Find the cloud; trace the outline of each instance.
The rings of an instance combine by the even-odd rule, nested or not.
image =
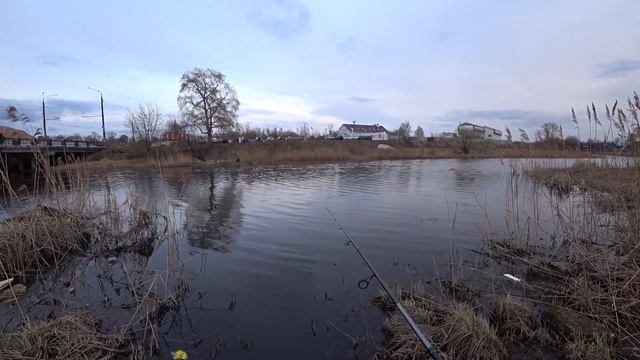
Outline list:
[[[358,37],[352,35],[345,37],[341,38],[336,41],[336,48],[338,49],[339,53],[345,55],[352,52],[357,49],[361,41]]]
[[[240,111],[238,120],[242,123],[249,123],[251,127],[268,128],[278,127],[276,128],[294,129],[304,124],[318,130],[325,129],[329,124],[338,125],[344,122],[340,118],[326,114],[320,114],[313,111],[313,107],[301,98],[290,96],[269,96],[269,97],[251,100]]]
[[[359,103],[366,103],[375,102],[378,100],[374,98],[355,96],[348,99],[350,100]]]
[[[41,55],[36,57],[37,62],[42,65],[54,67],[64,66],[75,65],[79,64],[83,62],[77,58],[71,56],[65,55]]]
[[[308,8],[304,5],[294,0],[266,0],[264,1],[258,1],[254,2],[253,7],[248,14],[248,18],[250,22],[268,34],[280,39],[289,39],[301,33],[308,31],[310,27],[310,16]]]
[[[627,75],[632,72],[640,69],[640,60],[620,59],[621,60],[616,60],[605,63],[601,63],[596,66],[598,70],[598,77],[602,78],[619,77],[623,77]]]
[[[100,106],[99,101],[87,101],[58,98],[50,98],[46,100],[47,133],[50,135],[79,133],[84,134],[94,131],[101,131],[100,118]],[[9,124],[5,110],[8,106],[15,106],[19,112],[27,115],[30,121],[28,127],[35,129],[42,126],[42,103],[40,99],[20,100],[16,99],[0,98],[0,121],[3,125],[22,128],[15,123]],[[108,131],[115,131],[122,134],[127,131],[123,124],[126,107],[116,104],[105,102],[105,126]]]
[[[344,123],[350,123],[354,121],[358,123],[369,124],[379,123],[388,128],[393,128],[403,120],[401,117],[390,114],[382,108],[382,104],[375,101],[375,99],[363,98],[359,98],[355,101],[354,98],[350,98],[349,101],[343,101],[331,103],[314,110],[313,113],[320,116],[328,116],[340,119]],[[360,102],[358,106],[354,106],[352,101]]]

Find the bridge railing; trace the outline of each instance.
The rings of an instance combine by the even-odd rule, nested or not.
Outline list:
[[[42,148],[49,147],[72,148],[103,148],[105,144],[83,140],[61,140],[47,139],[46,141],[42,139],[34,140],[22,139],[2,138],[0,141],[0,147],[17,148],[29,148],[35,146]]]

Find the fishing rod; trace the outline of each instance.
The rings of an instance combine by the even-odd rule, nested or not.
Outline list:
[[[360,248],[347,232],[331,211],[327,208],[328,212],[349,241],[344,246],[352,245],[370,270],[372,274],[368,279],[363,279],[358,282],[358,288],[365,289],[368,287],[370,279],[375,278],[383,289],[386,294],[390,297],[394,304],[401,314],[416,336],[428,352],[433,360],[442,360],[438,352],[438,351],[430,340],[424,335],[422,331],[405,308],[399,301],[366,257]]]

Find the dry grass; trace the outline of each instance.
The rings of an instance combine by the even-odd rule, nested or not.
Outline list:
[[[85,314],[70,314],[53,320],[32,322],[15,332],[0,335],[1,358],[10,360],[29,359],[66,359],[70,360],[81,359],[104,359],[116,357],[125,341],[123,337],[112,335],[105,335],[98,331],[96,323]]]
[[[499,298],[496,302],[494,309],[491,314],[491,318],[498,330],[500,337],[512,340],[516,340],[527,341],[536,337],[536,323],[532,312],[528,305],[513,297],[509,293],[505,296]]]
[[[45,269],[51,268],[62,262],[72,254],[80,252],[86,248],[90,242],[93,225],[88,217],[66,210],[43,206],[38,206],[32,209],[22,212],[17,215],[0,222],[0,264],[3,274],[9,278],[13,277],[20,282],[25,282]]]
[[[507,227],[503,234],[488,232],[483,252],[486,256],[477,267],[491,267],[499,272],[486,279],[488,283],[500,285],[503,272],[519,275],[525,279],[516,286],[508,281],[504,286],[493,286],[490,295],[486,289],[471,289],[475,298],[490,299],[491,313],[484,315],[481,307],[468,305],[479,302],[451,292],[451,281],[443,280],[440,294],[436,297],[424,296],[424,290],[411,289],[404,296],[407,305],[424,326],[427,333],[447,356],[455,358],[479,358],[485,349],[477,349],[474,339],[482,339],[492,345],[494,359],[530,352],[536,357],[551,353],[560,358],[591,359],[635,358],[640,351],[640,218],[640,167],[634,165],[622,167],[617,164],[580,161],[574,166],[561,169],[534,169],[528,172],[534,180],[533,197],[547,196],[554,216],[552,230],[537,231],[535,219],[525,218],[516,204],[505,216]],[[388,358],[407,359],[416,358],[424,351],[398,315],[388,318],[386,328],[390,335],[390,341],[385,353]],[[523,292],[517,297],[511,296],[510,291]],[[519,174],[514,173],[514,181],[521,181]],[[516,188],[509,195],[517,196]],[[455,289],[464,288],[459,283]]]
[[[36,171],[37,177],[27,210],[17,212],[12,209],[4,209],[10,216],[0,223],[0,279],[14,277],[13,289],[37,286],[48,277],[41,275],[51,270],[62,268],[73,258],[81,257],[90,263],[96,259],[120,255],[121,280],[107,282],[113,286],[112,292],[119,293],[118,301],[131,305],[131,318],[121,324],[120,330],[113,334],[103,334],[90,315],[69,314],[66,305],[53,302],[48,317],[57,312],[64,315],[45,321],[30,321],[30,311],[38,311],[21,305],[21,298],[17,299],[16,318],[22,319],[22,327],[0,335],[1,359],[74,359],[141,358],[159,348],[159,329],[163,324],[165,315],[179,310],[181,299],[188,294],[190,289],[180,278],[180,262],[173,258],[169,261],[170,254],[174,254],[173,248],[169,248],[166,271],[147,269],[126,270],[125,260],[131,253],[136,262],[147,258],[152,254],[157,243],[162,242],[168,234],[169,220],[140,205],[134,193],[126,193],[126,199],[117,200],[112,192],[100,199],[89,196],[86,169],[75,167],[66,167],[54,172],[46,162],[40,161]],[[23,203],[16,190],[12,187],[6,173],[2,172],[5,190],[14,202]],[[113,277],[113,267],[105,270]],[[125,286],[127,290],[120,293],[119,286]],[[64,282],[52,281],[63,286]]]
[[[432,340],[445,359],[467,359],[471,360],[492,359],[503,359],[507,357],[507,352],[503,340],[499,338],[497,330],[482,313],[468,304],[454,301],[442,301],[427,294],[419,287],[414,286],[409,291],[402,293],[403,304],[428,337]],[[384,328],[389,337],[385,348],[379,351],[376,358],[385,359],[426,359],[430,357],[413,332],[399,313],[393,311],[385,321]],[[391,308],[382,306],[388,310]]]
[[[89,166],[99,168],[137,167],[160,166],[164,167],[202,165],[247,165],[297,163],[310,163],[414,159],[463,158],[524,158],[533,157],[546,158],[571,157],[581,156],[576,151],[506,145],[498,145],[489,143],[475,144],[473,150],[465,155],[458,145],[445,145],[426,143],[386,142],[394,147],[392,150],[376,148],[382,142],[368,141],[316,141],[280,141],[259,143],[237,144],[178,144],[164,145],[153,148],[151,152],[141,151],[134,145],[120,145],[109,149],[92,157]]]
[[[571,340],[565,344],[564,350],[566,359],[571,360],[611,360],[615,359],[611,338],[603,335],[589,336],[578,334]]]

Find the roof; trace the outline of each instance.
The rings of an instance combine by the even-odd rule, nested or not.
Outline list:
[[[340,127],[344,127],[349,130],[353,132],[362,133],[370,133],[387,132],[387,130],[382,126],[377,124],[373,125],[353,124],[344,124]]]
[[[13,139],[18,139],[31,140],[32,136],[27,133],[26,131],[9,127],[5,126],[0,126],[0,133],[3,137]]]

